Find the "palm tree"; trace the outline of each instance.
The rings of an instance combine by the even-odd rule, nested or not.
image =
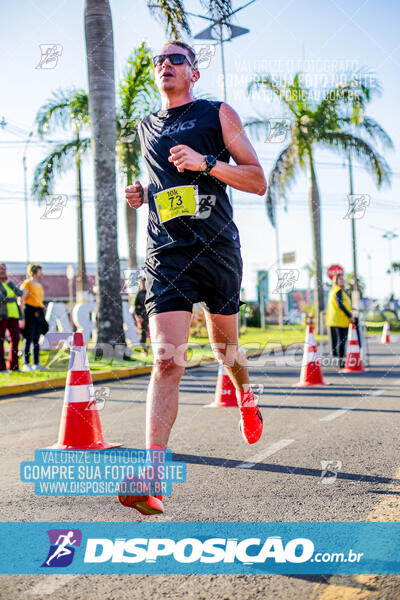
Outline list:
[[[117,208],[115,160],[116,134],[116,115],[115,100],[113,35],[111,13],[108,0],[85,0],[85,33],[88,69],[89,91],[89,109],[92,131],[92,144],[94,163],[95,197],[97,241],[97,264],[98,296],[97,309],[98,331],[97,338],[99,343],[125,343],[122,313],[121,284],[120,263],[118,253]]]
[[[120,105],[117,116],[117,156],[126,180],[126,185],[131,185],[135,179],[139,177],[140,171],[139,167],[140,145],[137,133],[137,127],[140,120],[147,114],[156,108],[158,101],[157,89],[154,82],[151,53],[144,41],[132,54],[128,59],[119,88]],[[137,268],[136,238],[137,226],[137,213],[125,203],[125,208],[128,242],[128,268]]]
[[[308,169],[309,187],[309,205],[312,229],[313,255],[315,274],[315,294],[316,316],[324,309],[321,242],[320,196],[315,168],[315,152],[316,146],[330,149],[348,157],[350,155],[364,164],[375,180],[377,187],[390,181],[389,168],[384,158],[374,149],[372,142],[378,140],[388,147],[392,144],[389,136],[375,120],[365,116],[365,109],[372,96],[372,88],[365,84],[361,74],[342,84],[337,85],[330,89],[319,103],[313,101],[313,91],[302,85],[302,73],[297,73],[291,83],[283,81],[277,82],[269,75],[260,75],[249,84],[248,93],[257,88],[263,87],[275,94],[282,103],[293,120],[291,128],[291,138],[288,144],[280,153],[270,174],[266,198],[267,211],[274,225],[274,206],[278,198],[285,198],[287,191],[294,182],[299,169]],[[265,134],[265,119],[250,119],[246,124],[258,136],[261,131]],[[375,91],[380,91],[377,85]]]
[[[81,171],[82,158],[90,146],[90,138],[82,137],[83,131],[87,126],[89,122],[87,93],[82,90],[70,89],[72,90],[60,90],[53,94],[52,98],[39,109],[36,118],[37,130],[40,138],[59,128],[72,129],[74,138],[69,142],[57,144],[52,150],[37,166],[34,172],[32,194],[40,201],[53,192],[56,175],[61,174],[74,165],[76,178],[78,249],[78,270],[76,284],[77,297],[83,300],[87,293],[87,279],[85,262],[83,216],[83,205]]]

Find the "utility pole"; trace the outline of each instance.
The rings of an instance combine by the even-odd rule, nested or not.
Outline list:
[[[353,176],[351,155],[349,151],[348,157],[349,165],[349,179],[350,193],[349,197],[350,203],[351,226],[352,244],[353,272],[353,276],[354,280],[352,296],[352,306],[355,311],[355,315],[358,316],[359,312],[360,302],[360,295],[358,283],[357,263],[356,248],[356,241],[355,218],[355,206],[353,184]]]
[[[26,258],[27,266],[30,262],[30,253],[29,230],[29,226],[28,203],[28,195],[27,172],[27,166],[26,157],[29,143],[30,143],[33,133],[33,128],[29,134],[24,147],[24,151],[22,160],[23,164],[24,178],[24,193],[25,215],[25,228],[26,250]]]
[[[275,230],[276,252],[277,263],[278,275],[278,280],[279,282],[280,265],[281,267],[280,256],[279,231],[278,226],[278,208],[279,207],[275,206]],[[279,311],[279,326],[281,331],[283,331],[283,301],[282,288],[279,284],[279,303],[278,307]]]

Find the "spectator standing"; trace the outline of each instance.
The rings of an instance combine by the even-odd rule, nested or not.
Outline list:
[[[20,327],[24,327],[21,310],[17,300],[22,296],[22,292],[13,282],[8,280],[7,267],[3,262],[0,266],[0,373],[8,373],[5,360],[4,345],[6,330],[8,330],[10,339],[10,346],[8,359],[10,371],[19,371],[18,358],[18,346],[20,338]]]
[[[344,275],[340,273],[333,276],[332,287],[328,296],[328,303],[326,317],[326,325],[330,328],[331,350],[333,356],[339,358],[339,368],[344,367],[347,336],[349,323],[354,323],[355,321],[352,315],[352,311],[351,302],[349,297],[344,290],[345,284]]]
[[[24,303],[25,311],[25,328],[24,332],[25,340],[24,357],[25,361],[22,371],[47,370],[39,364],[39,338],[42,333],[47,333],[48,328],[44,313],[44,306],[43,302],[44,294],[43,287],[40,281],[42,277],[42,265],[38,264],[31,264],[28,268],[28,274],[30,277],[23,282],[20,287],[23,291],[22,299]],[[33,355],[34,363],[32,367],[30,364],[30,348],[33,344]]]

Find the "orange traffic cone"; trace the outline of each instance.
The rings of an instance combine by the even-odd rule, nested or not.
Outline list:
[[[339,373],[343,373],[362,372],[366,371],[363,365],[360,353],[360,349],[358,339],[357,331],[356,327],[354,323],[350,323],[348,331],[347,349],[345,367],[339,370]]]
[[[213,403],[205,406],[206,407],[214,408],[223,407],[237,407],[236,392],[235,388],[229,376],[226,372],[223,365],[221,364],[219,365],[218,374],[215,395]]]
[[[381,344],[386,344],[390,343],[390,326],[389,321],[385,321],[382,333],[381,342]]]
[[[301,367],[300,381],[294,385],[298,387],[329,385],[324,380],[319,358],[317,347],[312,325],[307,325],[303,359]]]
[[[58,442],[52,448],[71,450],[77,449],[98,450],[119,446],[122,444],[104,442],[101,424],[95,401],[94,390],[82,332],[73,334],[63,406],[59,431]]]

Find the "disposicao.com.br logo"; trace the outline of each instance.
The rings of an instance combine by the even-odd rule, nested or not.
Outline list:
[[[0,563],[0,573],[97,573],[108,574],[136,572],[145,574],[166,573],[227,573],[231,574],[256,573],[306,574],[331,573],[400,573],[400,523],[355,522],[161,522],[82,522],[76,523],[10,522],[0,523],[0,534],[3,554]],[[21,553],[26,546],[26,540],[30,540],[30,548],[36,548],[21,559]]]
[[[203,540],[193,537],[176,540],[168,538],[118,538],[113,540],[104,538],[91,538],[87,540],[84,562],[89,563],[133,563],[150,562],[155,563],[160,558],[164,559],[168,557],[179,563],[233,563],[237,561],[248,565],[258,563],[264,563],[269,559],[279,563],[303,563],[313,559],[314,551],[314,543],[308,538],[295,538],[284,544],[280,536],[270,536],[264,542],[259,538],[248,538],[243,540],[222,538],[210,538]]]

